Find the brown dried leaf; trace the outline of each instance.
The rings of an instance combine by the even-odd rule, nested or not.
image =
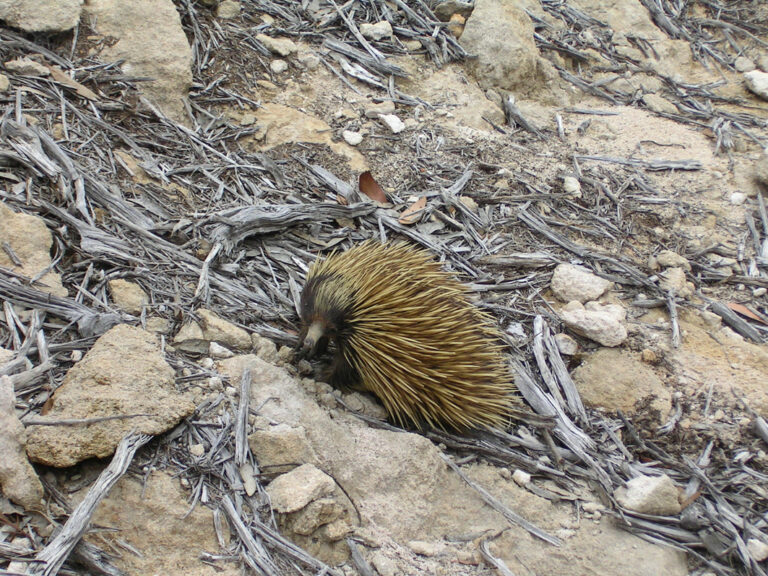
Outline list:
[[[768,325],[768,323],[761,317],[757,315],[747,307],[741,304],[733,302],[729,302],[727,305],[730,309],[746,317],[759,322],[763,324]]]
[[[370,171],[366,171],[359,175],[359,190],[371,199],[377,202],[386,203],[387,199],[383,190],[373,177]]]
[[[411,225],[416,223],[421,216],[421,212],[425,209],[427,202],[427,197],[420,197],[399,216],[399,223],[405,225]]]
[[[49,68],[52,78],[57,82],[75,90],[78,95],[90,100],[99,100],[98,95],[88,88],[73,79],[57,66],[46,66]]]

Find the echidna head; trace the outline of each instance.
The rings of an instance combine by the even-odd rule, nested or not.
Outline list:
[[[344,289],[344,281],[336,275],[328,275],[324,274],[309,278],[301,295],[300,314],[302,327],[299,343],[303,350],[311,355],[325,351],[329,340],[333,340],[338,346],[342,346],[349,327],[348,320],[353,303],[349,295]]]

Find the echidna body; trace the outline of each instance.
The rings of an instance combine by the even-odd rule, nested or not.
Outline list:
[[[299,339],[306,349],[324,348],[330,338],[338,348],[328,382],[333,385],[359,387],[373,392],[384,405],[393,421],[401,425],[427,426],[461,431],[489,426],[503,427],[515,397],[499,334],[491,319],[468,300],[465,287],[446,272],[426,252],[403,243],[385,244],[370,241],[313,263],[301,299],[302,332]]]

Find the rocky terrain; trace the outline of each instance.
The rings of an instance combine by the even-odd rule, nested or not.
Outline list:
[[[768,426],[768,212],[768,4],[755,1],[580,0],[370,1],[188,0],[0,1],[0,303],[0,571],[9,574],[97,573],[116,574],[583,574],[610,575],[767,574]],[[429,249],[470,286],[479,305],[497,319],[508,340],[511,371],[529,412],[503,432],[463,436],[392,428],[374,396],[335,390],[317,378],[318,367],[295,355],[298,297],[311,261],[369,238],[404,239]]]

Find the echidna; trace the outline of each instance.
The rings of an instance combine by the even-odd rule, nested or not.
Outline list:
[[[301,299],[301,343],[306,351],[324,350],[331,339],[336,345],[336,354],[328,380],[334,387],[351,387],[370,391],[380,399],[392,420],[401,425],[429,426],[460,431],[489,426],[502,427],[515,398],[509,370],[504,357],[500,334],[491,319],[468,300],[466,288],[448,273],[425,251],[402,243],[388,244],[369,241],[341,253],[335,253],[311,265]]]

